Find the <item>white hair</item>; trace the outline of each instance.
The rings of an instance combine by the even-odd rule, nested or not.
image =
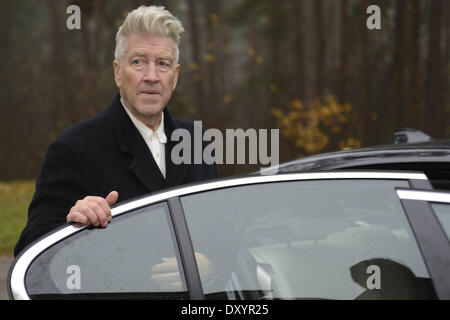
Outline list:
[[[162,6],[141,6],[129,13],[121,26],[120,26],[116,35],[116,46],[114,54],[114,58],[120,63],[126,49],[128,36],[131,34],[155,35],[169,37],[174,41],[175,57],[175,64],[177,64],[179,60],[179,45],[181,38],[181,34],[185,31],[179,19],[174,16]]]

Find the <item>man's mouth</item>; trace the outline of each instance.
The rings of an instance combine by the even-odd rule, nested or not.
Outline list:
[[[159,94],[159,91],[153,90],[143,90],[145,91],[141,91],[141,93],[150,95],[154,95]]]

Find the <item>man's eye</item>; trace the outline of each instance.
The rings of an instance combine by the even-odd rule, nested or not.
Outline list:
[[[167,68],[171,65],[170,64],[164,61],[160,61],[157,63],[159,67],[166,68]]]
[[[134,59],[132,62],[132,64],[136,65],[140,65],[142,61],[139,59]]]

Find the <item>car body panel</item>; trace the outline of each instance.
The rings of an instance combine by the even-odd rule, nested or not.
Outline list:
[[[367,172],[357,171],[341,172],[327,172],[286,174],[228,179],[204,183],[198,183],[191,185],[163,191],[115,206],[112,210],[113,218],[136,209],[155,203],[163,201],[168,201],[175,232],[181,251],[183,267],[186,271],[186,278],[192,299],[203,299],[199,275],[189,234],[178,197],[189,194],[230,187],[258,184],[270,182],[299,181],[333,179],[389,179],[408,180],[411,186],[419,181],[426,182],[427,178],[423,173],[403,172],[381,172],[373,171]],[[56,243],[86,228],[69,225],[54,231],[37,240],[23,251],[15,260],[10,270],[8,285],[11,298],[18,299],[29,299],[25,285],[25,277],[28,267],[39,254]]]
[[[397,193],[404,207],[411,225],[414,225],[414,232],[419,244],[422,254],[425,258],[426,263],[434,284],[437,295],[442,299],[450,300],[450,278],[449,274],[450,268],[450,243],[433,209],[431,208],[430,203],[441,203],[450,204],[450,193],[424,190],[397,189]]]

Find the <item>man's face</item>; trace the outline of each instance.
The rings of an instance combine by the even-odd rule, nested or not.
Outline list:
[[[145,122],[151,121],[156,115],[159,120],[160,113],[167,104],[176,86],[180,67],[180,64],[175,65],[175,46],[173,40],[169,37],[149,35],[130,34],[127,40],[127,47],[120,63],[116,60],[113,62],[115,82],[120,91],[121,96],[125,104],[135,116]]]

